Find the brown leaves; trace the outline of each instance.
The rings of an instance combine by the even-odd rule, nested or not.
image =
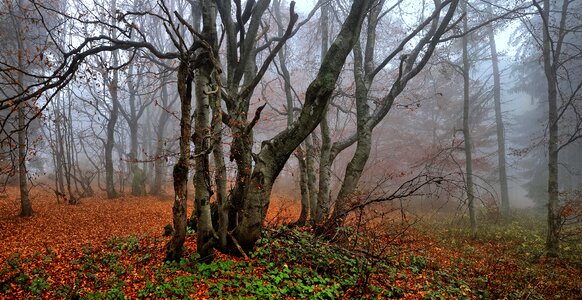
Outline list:
[[[49,247],[58,252],[62,249],[78,248],[86,244],[98,244],[114,236],[143,235],[161,236],[163,226],[171,221],[171,201],[163,201],[154,197],[138,197],[126,196],[111,201],[102,196],[83,199],[80,205],[57,204],[54,193],[47,190],[33,189],[31,196],[33,204],[34,214],[32,218],[24,219],[17,217],[18,211],[18,197],[17,190],[9,188],[7,197],[0,199],[0,238],[3,242],[0,248],[0,258],[8,257],[11,253],[18,252],[24,255],[29,255]]]

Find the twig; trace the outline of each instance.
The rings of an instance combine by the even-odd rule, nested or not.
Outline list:
[[[227,231],[228,236],[230,237],[235,245],[239,251],[243,256],[244,258],[248,260],[249,258],[238,242],[236,238],[234,237],[230,231]]]

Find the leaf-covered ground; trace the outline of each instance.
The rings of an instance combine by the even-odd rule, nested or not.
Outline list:
[[[508,224],[491,224],[481,231],[481,237],[475,241],[468,240],[466,232],[445,222],[426,222],[403,231],[398,224],[376,224],[357,235],[347,228],[342,248],[324,239],[314,237],[309,228],[274,227],[266,231],[251,258],[230,257],[218,254],[211,264],[198,264],[193,235],[188,237],[186,256],[180,263],[164,263],[164,246],[168,239],[162,236],[163,226],[171,221],[171,201],[152,197],[122,197],[113,201],[98,197],[86,199],[79,205],[58,204],[52,195],[39,190],[33,191],[35,215],[31,218],[18,218],[18,196],[11,190],[0,199],[0,298],[17,299],[23,298],[66,299],[76,298],[97,299],[149,298],[204,299],[246,298],[250,299],[363,298],[449,299],[524,299],[580,299],[582,292],[580,244],[569,244],[564,247],[565,258],[550,260],[543,257],[543,239],[530,223],[540,221],[518,219]],[[269,223],[278,224],[297,218],[297,204],[277,197],[269,213]]]

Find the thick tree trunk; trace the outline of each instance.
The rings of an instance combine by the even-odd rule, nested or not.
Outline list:
[[[196,107],[194,131],[195,161],[195,171],[193,180],[195,192],[196,213],[197,223],[197,250],[202,260],[207,260],[212,258],[212,249],[216,240],[211,218],[210,204],[211,190],[210,181],[209,150],[210,142],[209,117],[210,113],[209,108],[209,98],[206,93],[210,84],[209,71],[202,68],[198,70],[195,81],[196,83]]]
[[[202,6],[203,33],[211,49],[205,48],[198,50],[197,57],[199,64],[195,77],[196,91],[196,101],[194,133],[193,137],[195,149],[195,171],[193,180],[195,189],[195,195],[197,226],[197,251],[203,261],[210,261],[213,257],[213,249],[218,241],[226,245],[227,223],[220,221],[221,237],[216,234],[214,227],[211,213],[210,198],[213,194],[211,187],[209,156],[211,149],[219,165],[219,174],[214,178],[219,180],[219,203],[221,214],[223,214],[227,206],[223,201],[226,192],[225,177],[225,169],[223,159],[223,154],[220,136],[221,132],[220,128],[221,123],[218,118],[219,112],[215,111],[213,118],[213,130],[210,125],[210,106],[220,110],[218,85],[220,79],[216,77],[217,83],[213,83],[213,75],[218,73],[214,62],[217,58],[214,53],[217,48],[216,37],[216,6],[213,1],[205,0]],[[210,145],[218,147],[213,149]]]
[[[172,238],[167,245],[166,260],[176,261],[181,258],[186,234],[187,212],[187,189],[189,168],[190,150],[191,126],[192,79],[189,61],[181,61],[178,69],[177,80],[177,84],[181,105],[180,132],[180,156],[174,167],[173,172],[174,187],[175,197],[172,211],[173,213],[173,234]]]
[[[228,241],[227,239],[229,220],[230,203],[227,194],[227,180],[226,165],[224,159],[224,152],[222,136],[222,131],[223,127],[222,122],[221,98],[219,93],[211,93],[210,97],[212,112],[212,136],[213,146],[212,144],[215,172],[215,182],[216,190],[215,197],[219,207],[218,234],[219,245],[221,249],[226,249]],[[220,82],[220,78],[216,78],[213,85],[217,87]]]
[[[215,233],[212,224],[210,204],[210,198],[212,194],[210,183],[210,176],[209,155],[211,134],[210,127],[210,107],[209,94],[211,90],[211,73],[214,67],[210,65],[198,69],[195,80],[196,84],[196,101],[195,126],[194,124],[195,167],[194,180],[197,226],[197,250],[202,260],[211,260],[212,256],[212,250],[218,238]]]
[[[259,238],[269,203],[269,198],[273,183],[293,151],[315,128],[321,119],[325,108],[331,96],[346,58],[356,41],[360,31],[362,22],[371,1],[363,0],[353,2],[349,15],[344,23],[340,32],[331,46],[324,59],[316,78],[307,89],[304,106],[297,120],[288,128],[270,140],[263,142],[261,149],[256,158],[256,164],[245,194],[244,210],[242,212],[242,219],[233,233],[244,251],[250,251]]]
[[[498,154],[498,168],[500,185],[501,201],[501,212],[503,217],[507,218],[510,212],[506,166],[505,134],[501,105],[501,87],[498,54],[496,49],[495,34],[493,28],[490,28],[489,33],[489,39],[491,58],[492,63],[494,84],[493,88],[494,94],[495,117],[496,123]],[[491,13],[491,6],[489,5],[489,10]]]
[[[472,238],[476,238],[477,233],[477,229],[475,212],[473,179],[472,160],[472,148],[470,124],[470,80],[469,76],[470,72],[470,64],[468,54],[468,37],[465,33],[462,38],[463,58],[463,97],[464,101],[463,110],[463,127],[466,173],[466,185],[465,187],[468,199],[468,207],[469,213],[471,234]],[[467,11],[467,0],[462,0],[462,10],[465,15],[463,19],[463,32],[468,32]]]

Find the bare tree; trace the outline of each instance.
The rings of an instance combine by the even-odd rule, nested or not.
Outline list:
[[[498,167],[500,187],[501,197],[501,212],[504,217],[509,217],[510,210],[506,165],[505,127],[504,125],[501,104],[501,75],[499,67],[499,61],[495,38],[495,31],[493,25],[488,28],[489,33],[488,35],[491,58],[493,77],[493,92],[496,128],[498,155]],[[492,15],[492,9],[490,3],[488,6],[488,12]]]
[[[464,14],[463,22],[462,53],[463,92],[463,132],[464,140],[465,162],[465,169],[466,183],[465,187],[467,196],[467,202],[469,213],[471,233],[472,238],[476,238],[477,232],[477,228],[475,210],[475,201],[473,177],[472,141],[471,143],[470,110],[471,101],[470,86],[470,66],[468,48],[468,31],[467,0],[464,0],[461,4],[462,13]]]
[[[543,3],[533,1],[542,22],[542,38],[538,36],[536,32],[531,32],[542,48],[542,52],[544,72],[547,81],[548,113],[548,229],[546,243],[546,251],[549,256],[558,256],[559,250],[561,219],[560,212],[558,172],[558,156],[560,150],[582,137],[580,112],[575,100],[579,98],[582,82],[578,74],[573,74],[562,77],[563,71],[567,74],[578,64],[569,62],[579,55],[579,49],[574,48],[573,54],[571,47],[576,47],[575,43],[567,42],[580,34],[579,24],[573,23],[577,16],[572,14],[576,9],[580,7],[570,1],[564,0],[559,8],[553,7],[549,0],[544,0]],[[565,137],[560,135],[559,123],[566,118],[568,111],[573,111],[576,120],[572,131],[568,131]],[[560,78],[565,78],[566,82],[562,85],[559,81]],[[561,97],[562,103],[557,103]]]

